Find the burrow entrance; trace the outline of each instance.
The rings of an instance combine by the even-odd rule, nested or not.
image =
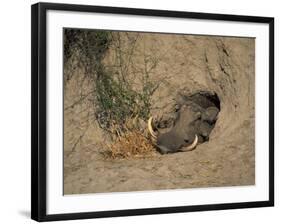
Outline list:
[[[198,92],[186,95],[178,94],[175,100],[176,102],[174,112],[170,114],[155,122],[155,129],[159,131],[160,135],[164,134],[166,139],[159,143],[162,144],[166,144],[168,149],[170,147],[176,146],[172,152],[180,151],[180,147],[183,148],[189,144],[185,144],[183,138],[187,137],[192,139],[196,134],[198,137],[198,144],[204,143],[209,140],[209,136],[214,128],[221,108],[220,104],[220,100],[217,94],[213,92],[205,91],[198,91]],[[172,142],[172,146],[170,146],[170,142]],[[171,136],[168,134],[171,133]]]
[[[194,127],[198,129],[197,133],[199,139],[199,143],[201,143],[205,142],[209,140],[209,136],[214,128],[221,108],[219,99],[218,94],[205,91],[201,91],[194,94],[187,96],[186,97],[187,102],[189,101],[193,103],[194,107],[198,105],[198,109],[193,108],[198,110],[199,109],[201,114],[197,122],[195,122],[196,126]]]

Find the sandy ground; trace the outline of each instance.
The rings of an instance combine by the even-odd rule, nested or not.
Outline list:
[[[154,95],[152,113],[169,113],[174,98],[178,92],[194,92],[198,90],[216,91],[221,101],[221,110],[215,127],[210,136],[210,140],[198,146],[194,151],[163,155],[157,154],[153,157],[144,159],[116,160],[105,160],[101,154],[107,135],[98,126],[90,101],[91,95],[91,82],[82,78],[84,72],[83,67],[72,71],[71,66],[66,65],[64,73],[75,73],[72,80],[65,86],[64,143],[64,194],[71,194],[106,192],[114,192],[203,187],[253,185],[255,181],[254,111],[255,55],[255,40],[250,38],[235,38],[183,35],[159,35],[143,34],[138,36],[136,47],[136,54],[132,59],[134,65],[143,66],[141,55],[145,54],[160,59],[151,75],[152,79],[161,83]],[[110,66],[115,56],[110,50],[104,62]],[[137,78],[132,69],[130,75]],[[84,98],[82,103],[77,103],[80,98]],[[131,32],[132,36],[137,35]]]

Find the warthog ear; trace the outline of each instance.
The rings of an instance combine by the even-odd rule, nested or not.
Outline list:
[[[209,109],[208,107],[202,116],[202,120],[205,121],[210,122],[208,123],[212,124],[216,121],[219,111],[219,109],[215,107],[209,107]]]

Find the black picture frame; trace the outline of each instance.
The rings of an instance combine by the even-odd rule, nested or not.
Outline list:
[[[200,13],[177,11],[170,11],[143,9],[110,7],[48,3],[37,3],[32,6],[32,11],[31,24],[32,28],[31,39],[32,43],[31,48],[31,57],[32,61],[31,70],[32,75],[31,92],[32,93],[31,118],[32,135],[31,174],[32,178],[31,183],[31,218],[37,221],[72,220],[77,219],[140,215],[171,213],[201,211],[261,207],[274,206],[274,18],[268,17],[263,17],[219,14]],[[46,141],[47,116],[46,112],[47,108],[46,101],[46,40],[47,35],[46,30],[46,12],[49,10],[57,10],[81,12],[95,12],[117,14],[164,17],[185,18],[223,21],[246,22],[269,24],[269,107],[269,200],[265,201],[203,205],[189,206],[166,207],[152,208],[93,212],[62,214],[54,214],[50,215],[46,213]]]

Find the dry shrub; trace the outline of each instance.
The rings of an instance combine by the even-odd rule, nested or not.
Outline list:
[[[109,145],[107,145],[107,149],[105,154],[106,158],[112,159],[121,158],[129,159],[130,158],[144,158],[151,157],[156,155],[156,151],[152,144],[151,143],[140,131],[135,130],[133,131],[129,131],[125,133],[123,135],[116,139],[116,141]]]

